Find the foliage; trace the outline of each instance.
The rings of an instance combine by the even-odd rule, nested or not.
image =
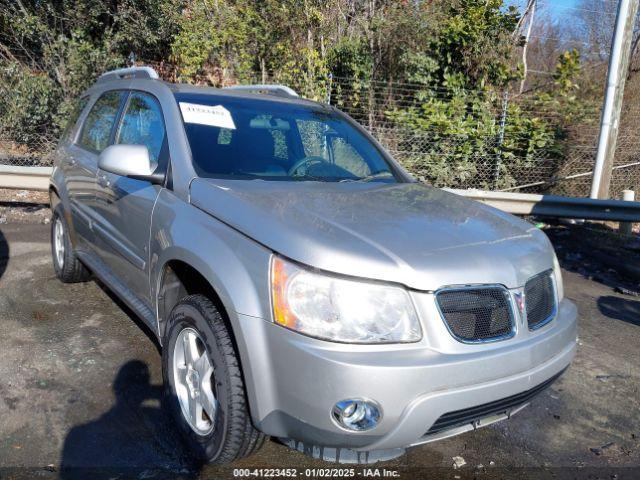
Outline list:
[[[423,98],[421,105],[407,108],[399,108],[387,113],[408,134],[400,142],[399,149],[408,153],[405,161],[408,168],[420,178],[434,185],[465,188],[479,174],[483,181],[480,186],[484,188],[508,188],[516,183],[515,175],[518,169],[526,167],[535,167],[539,152],[549,153],[556,140],[554,130],[542,120],[531,116],[515,103],[505,103],[507,99],[492,93],[452,87],[444,96],[441,91],[424,91],[420,94]],[[504,125],[500,124],[501,110],[506,107]]]
[[[47,76],[42,74],[34,75],[31,71],[14,63],[0,66],[0,98],[6,99],[0,103],[0,118],[2,118],[2,127],[11,129],[11,140],[20,143],[39,146],[40,135],[47,132],[52,119],[52,112],[56,112],[60,97],[53,81]]]
[[[508,188],[518,183],[518,171],[535,168],[538,162],[559,157],[562,132],[559,122],[555,124],[531,115],[531,110],[501,95],[508,83],[518,78],[518,70],[513,68],[511,58],[514,46],[511,39],[519,17],[513,9],[503,10],[501,0],[451,2],[441,29],[433,35],[430,43],[431,49],[427,55],[413,55],[410,79],[423,85],[416,93],[417,105],[396,105],[386,113],[397,127],[406,132],[400,139],[397,148],[406,154],[405,165],[420,178],[438,186],[465,187],[480,174],[483,188]],[[579,59],[573,51],[560,56],[554,77],[556,81],[553,89],[536,98],[536,110],[541,111],[558,106],[560,96],[566,100],[574,85],[573,81],[579,70]]]
[[[232,76],[241,81],[250,77],[253,68],[252,59],[245,47],[252,37],[252,25],[255,12],[250,6],[232,4],[224,0],[204,0],[199,2],[192,2],[178,18],[178,31],[171,45],[172,58],[179,67],[179,78],[184,81],[192,81],[208,67],[214,66],[226,76]],[[213,83],[220,83],[223,79],[219,76]]]
[[[505,12],[502,0],[455,0],[450,3],[440,33],[432,40],[432,48],[437,58],[441,60],[439,75],[442,80],[451,75],[462,75],[478,88],[483,88],[489,85],[501,86],[514,79],[515,75],[510,61],[513,51],[514,44],[512,37],[520,16],[512,5]]]
[[[421,2],[388,0],[124,0],[104,2],[97,0],[60,0],[55,2],[0,0],[0,129],[5,138],[34,147],[38,138],[56,138],[68,118],[72,100],[105,70],[125,65],[131,51],[144,61],[170,63],[174,77],[184,82],[220,85],[253,81],[276,81],[290,85],[308,98],[323,100],[330,94],[338,107],[348,107],[358,119],[373,129],[381,125],[391,125],[398,134],[387,142],[404,155],[400,158],[417,176],[438,185],[465,186],[480,172],[495,186],[507,187],[518,181],[518,168],[534,167],[543,154],[560,158],[566,122],[582,115],[575,77],[580,73],[580,56],[573,50],[560,55],[552,85],[530,96],[538,109],[558,109],[564,113],[553,120],[538,118],[516,101],[508,101],[506,125],[501,125],[503,94],[520,75],[516,53],[522,41],[514,34],[520,14],[502,0],[434,0]],[[407,83],[413,84],[410,98],[402,89]]]

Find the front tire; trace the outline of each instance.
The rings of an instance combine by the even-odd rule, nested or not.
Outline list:
[[[58,279],[65,283],[73,283],[82,282],[88,280],[91,276],[89,271],[81,262],[77,257],[71,242],[69,232],[69,227],[64,215],[64,211],[60,202],[54,209],[51,225],[51,243],[53,263],[55,273]]]
[[[247,404],[243,377],[231,335],[220,312],[210,299],[203,295],[192,295],[185,298],[176,305],[170,314],[163,344],[163,374],[168,406],[180,429],[196,456],[210,463],[225,464],[252,454],[262,446],[266,437],[253,426]]]

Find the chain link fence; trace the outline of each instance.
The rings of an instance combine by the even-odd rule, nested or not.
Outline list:
[[[51,154],[56,144],[56,136],[45,133],[27,142],[16,141],[10,128],[4,128],[0,127],[0,165],[33,167],[36,166],[52,166],[52,160]]]
[[[465,90],[425,89],[424,85],[375,81],[361,81],[353,78],[327,77],[312,79],[307,77],[258,75],[255,82],[285,83],[307,98],[330,103],[341,109],[366,127],[395,158],[417,177],[431,184],[444,187],[555,194],[588,197],[598,138],[600,114],[598,107],[582,110],[580,120],[567,125],[562,124],[566,112],[539,103],[530,95],[515,95],[505,92],[481,92]],[[9,124],[0,120],[0,165],[50,166],[57,133],[44,124],[28,124],[31,134],[24,134],[25,125]],[[640,139],[636,131],[640,120],[640,106],[626,101],[622,117],[611,189],[611,198],[619,198],[623,189],[640,189]],[[0,90],[0,112],[19,107],[15,102],[25,102],[15,97],[9,85]],[[176,81],[175,68],[166,64],[153,65],[165,80]],[[221,79],[209,76],[197,79],[197,83],[221,85]]]
[[[448,92],[431,91],[425,92],[420,85],[390,85],[381,83],[364,86],[359,95],[353,95],[351,79],[333,79],[332,102],[367,127],[388,150],[415,175],[430,183],[445,187],[554,194],[579,197],[589,196],[592,172],[595,162],[599,134],[600,106],[584,107],[579,121],[567,125],[563,124],[565,113],[552,107],[539,105],[529,96],[498,92],[485,99],[489,115],[469,115],[479,123],[463,130],[448,122],[440,122],[436,115],[427,115],[432,124],[403,122],[396,112],[413,108],[429,111],[434,102],[448,104],[455,101]],[[627,100],[622,115],[610,191],[612,198],[620,198],[623,189],[640,189],[640,135],[636,132],[640,121],[640,107]],[[544,131],[554,139],[540,142],[531,132],[514,123],[520,123],[524,119],[542,124]],[[459,92],[458,95],[467,96],[476,92]],[[446,108],[437,113],[448,114]]]

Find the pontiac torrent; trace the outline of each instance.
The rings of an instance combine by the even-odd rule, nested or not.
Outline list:
[[[564,297],[559,265],[546,234],[524,221],[490,207],[415,181],[359,124],[332,106],[301,99],[287,87],[267,85],[219,89],[164,83],[149,66],[109,71],[78,99],[75,112],[59,144],[50,184],[53,263],[57,277],[64,282],[84,281],[95,275],[145,322],[162,345],[163,376],[169,406],[186,441],[206,462],[227,463],[256,452],[269,435],[314,458],[347,463],[368,463],[397,457],[408,447],[455,435],[505,419],[523,408],[566,369],[576,352],[576,307]]]

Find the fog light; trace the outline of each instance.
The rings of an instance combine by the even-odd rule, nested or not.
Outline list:
[[[332,419],[342,428],[353,431],[364,431],[374,428],[379,422],[382,416],[379,407],[372,401],[361,399],[348,399],[336,403],[332,410]]]

